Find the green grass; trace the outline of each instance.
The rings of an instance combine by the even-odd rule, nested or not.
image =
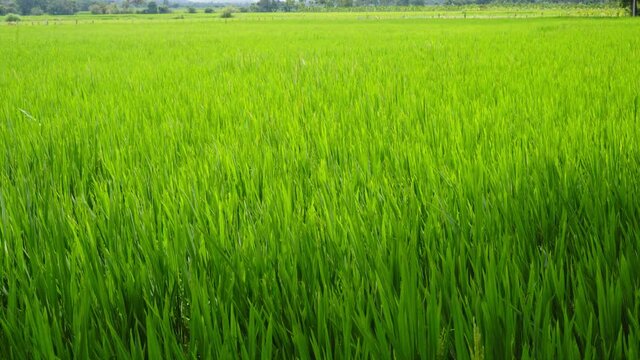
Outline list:
[[[0,26],[0,349],[7,358],[368,358],[545,359],[640,358],[640,37],[640,22],[629,19],[552,19],[450,20],[362,18],[362,14],[274,15],[274,20],[240,14],[228,23],[218,19],[79,23]]]

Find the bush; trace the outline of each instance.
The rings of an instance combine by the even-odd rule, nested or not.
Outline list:
[[[166,5],[162,5],[158,6],[158,13],[163,14],[171,13],[171,12],[170,8]]]
[[[8,14],[5,19],[6,22],[11,23],[16,23],[20,21],[21,21],[21,17],[15,14]]]
[[[33,7],[30,11],[30,15],[36,16],[40,16],[44,14],[44,12],[40,7],[36,6],[37,7]]]
[[[204,13],[205,13],[209,14],[214,13],[214,9],[210,7],[208,7],[204,9]]]
[[[231,7],[225,7],[222,11],[220,17],[223,18],[229,18],[233,17],[233,13],[235,12],[235,9]]]
[[[187,9],[187,13],[188,13],[192,14],[197,12],[197,10],[193,7],[188,7]]]

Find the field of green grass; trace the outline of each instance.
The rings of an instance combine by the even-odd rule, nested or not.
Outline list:
[[[170,17],[72,23],[0,25],[0,358],[168,358],[574,359],[640,359],[640,21],[625,18],[439,19],[365,16],[356,14],[279,14],[268,17],[244,13],[226,22],[218,17],[174,20]]]

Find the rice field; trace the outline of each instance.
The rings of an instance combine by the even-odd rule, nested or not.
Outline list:
[[[373,17],[357,13],[259,16],[243,13],[230,20],[197,18],[181,20],[165,17],[38,24],[0,25],[0,352],[6,358],[160,358],[513,359],[640,359],[640,22],[626,18],[433,19],[395,15]]]

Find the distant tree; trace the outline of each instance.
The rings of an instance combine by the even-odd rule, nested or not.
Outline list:
[[[147,13],[154,14],[158,13],[158,7],[156,2],[154,1],[150,1],[147,5]]]
[[[4,1],[0,0],[0,16],[2,16],[6,15],[10,13],[15,13],[19,12],[19,10],[17,6],[13,0],[8,1]]]
[[[41,7],[37,6],[35,7],[33,7],[30,11],[30,15],[36,16],[40,16],[44,14],[44,12]]]
[[[54,15],[70,15],[75,14],[76,10],[76,4],[74,1],[66,0],[53,0],[48,3],[46,8],[47,13]]]
[[[93,14],[95,15],[104,14],[106,13],[106,8],[105,4],[101,3],[94,3],[89,6],[89,11]]]
[[[146,2],[145,0],[130,0],[131,5],[133,5],[135,7],[139,7],[143,6]]]
[[[88,11],[89,7],[95,0],[75,0],[75,3],[76,11]]]
[[[236,9],[232,7],[228,6],[222,9],[220,17],[223,18],[229,18],[233,17],[233,13],[236,12]]]
[[[197,12],[196,8],[194,7],[188,7],[187,9],[187,13],[188,13],[192,14]]]
[[[284,11],[289,12],[295,10],[296,6],[296,1],[294,0],[285,0],[283,8]]]
[[[640,16],[640,9],[638,9],[638,5],[637,0],[621,0],[621,6],[625,7],[625,8],[629,9],[631,15],[634,16]],[[635,10],[635,15],[634,12],[634,8]]]
[[[260,11],[265,12],[271,11],[271,9],[272,3],[271,5],[271,0],[259,0],[258,2],[258,6],[260,10]]]
[[[171,11],[168,5],[163,5],[165,4],[158,6],[158,13],[163,14],[171,13]]]
[[[46,5],[44,1],[42,0],[16,0],[16,4],[19,11],[22,15],[27,15],[29,14],[31,9],[35,7],[39,7],[44,8]]]
[[[208,7],[204,9],[204,13],[209,14],[213,13],[214,11],[214,9],[210,7]]]
[[[109,14],[117,14],[121,13],[121,12],[116,3],[111,3],[106,6],[106,13]]]

